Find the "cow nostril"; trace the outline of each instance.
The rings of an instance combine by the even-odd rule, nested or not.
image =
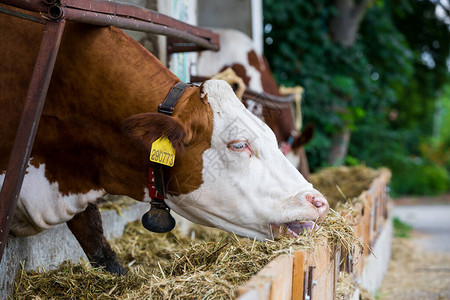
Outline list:
[[[317,222],[319,222],[319,223],[323,221],[327,215],[329,210],[329,206],[327,200],[319,193],[310,193],[312,194],[307,194],[304,199],[308,202],[310,202],[315,208],[317,210],[318,216]]]
[[[326,200],[322,197],[321,197],[314,195],[308,194],[310,195],[306,195],[306,200],[312,204],[317,208],[320,208],[326,206],[327,204]]]

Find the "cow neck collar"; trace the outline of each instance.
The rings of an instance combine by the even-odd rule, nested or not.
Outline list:
[[[163,204],[166,198],[164,178],[164,167],[163,165],[152,162],[149,168],[149,193],[152,200],[152,206],[155,198],[156,199],[161,202],[162,199]],[[166,96],[164,100],[158,106],[158,112],[171,116],[176,105],[182,95],[186,89],[192,86],[192,84],[188,84],[183,82],[179,82],[174,85]]]
[[[164,166],[161,164],[153,163],[149,166],[148,179],[148,187],[151,207],[149,211],[142,216],[142,223],[144,227],[150,231],[161,233],[171,231],[175,225],[175,221],[170,214],[170,209],[165,202],[166,196],[166,190],[164,174]],[[171,89],[163,101],[158,106],[158,112],[171,116],[177,103],[185,90],[194,85],[181,82],[177,82]]]
[[[171,89],[167,95],[163,102],[158,105],[158,112],[161,113],[171,116],[172,116],[173,111],[178,101],[186,89],[194,85],[182,82],[177,82]]]

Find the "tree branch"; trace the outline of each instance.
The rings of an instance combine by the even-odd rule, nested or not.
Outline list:
[[[350,47],[354,42],[356,38],[357,32],[359,28],[359,24],[363,17],[368,4],[372,0],[362,0],[357,3],[353,0],[335,0],[333,3],[337,10],[337,15],[330,19],[330,31],[333,41],[346,47]]]

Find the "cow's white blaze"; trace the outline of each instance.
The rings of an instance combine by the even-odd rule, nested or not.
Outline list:
[[[207,95],[208,100],[214,113],[214,124],[211,147],[203,153],[203,184],[196,190],[188,194],[168,198],[167,203],[174,211],[194,222],[219,228],[245,236],[254,237],[261,239],[271,237],[270,224],[280,224],[300,220],[316,220],[319,216],[318,210],[304,198],[308,194],[321,195],[318,191],[313,188],[284,156],[279,149],[275,136],[269,127],[248,111],[236,97],[228,84],[222,81],[210,80],[203,84],[203,96]],[[253,156],[247,151],[234,151],[228,147],[229,143],[237,140],[247,140],[253,152]]]
[[[85,194],[74,194],[64,195],[60,192],[58,183],[52,183],[45,177],[45,165],[42,164],[37,168],[31,165],[28,166],[26,175],[24,179],[11,228],[11,232],[17,236],[28,236],[36,234],[55,225],[68,221],[76,214],[82,212],[86,207],[89,202],[95,202],[98,198],[103,196],[106,192],[98,190],[92,190]],[[0,186],[3,185],[5,174],[0,174]]]

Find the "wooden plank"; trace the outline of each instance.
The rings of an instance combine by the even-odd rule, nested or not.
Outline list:
[[[353,265],[352,272],[354,275],[354,277],[361,278],[363,271],[365,258],[364,251],[368,248],[364,245],[362,250],[359,246],[355,246],[357,247],[354,247],[354,251],[353,255],[352,260]]]
[[[370,220],[369,214],[369,210],[366,209],[367,205],[363,203],[365,202],[366,192],[363,192],[360,197],[362,203],[358,206],[359,216],[355,219],[357,219],[357,225],[353,227],[356,235],[364,244],[365,242],[368,228],[368,224]],[[354,265],[350,268],[350,273],[353,273],[358,279],[362,275],[364,259],[365,255],[369,253],[367,247],[363,244],[362,248],[358,246],[354,247],[352,255],[352,262],[350,262]]]
[[[278,257],[272,261],[262,269],[243,286],[238,289],[236,298],[240,300],[255,299],[290,300],[292,295],[292,285],[293,263],[293,257],[285,254]],[[270,286],[270,294],[267,298],[267,287]],[[255,294],[259,298],[252,298]]]
[[[370,243],[370,236],[371,230],[370,232],[371,224],[371,218],[372,220],[371,213],[371,201],[370,197],[367,193],[365,196],[365,206],[364,210],[365,212],[363,224],[364,228],[363,227],[364,232],[363,237],[364,235],[364,239],[363,241],[365,245],[364,248],[364,256],[368,256],[370,253],[369,249]]]
[[[334,300],[334,288],[335,262],[331,258],[331,250],[328,248],[327,239],[324,239],[317,243],[314,253],[307,255],[306,262],[306,266],[315,266],[312,289],[312,299],[317,300]]]
[[[303,251],[295,251],[294,253],[293,264],[293,268],[292,291],[292,300],[303,300],[304,292],[304,271],[305,255]]]
[[[337,283],[339,277],[340,269],[341,254],[341,250],[339,250],[335,255],[335,257],[333,261],[334,263],[334,275],[333,273],[334,278],[333,287],[333,299],[336,299],[336,295]]]
[[[355,234],[361,241],[365,241],[366,222],[368,211],[365,207],[366,190],[359,196],[360,201],[355,205],[351,211],[345,212],[344,211],[343,215],[348,223],[352,228]],[[340,255],[342,259],[342,263],[341,270],[350,273],[357,274],[361,274],[363,269],[362,263],[364,256],[363,252],[365,248],[355,247],[354,246],[352,254],[347,252],[350,251],[342,247]]]
[[[387,203],[387,196],[385,193],[386,186],[389,181],[391,177],[391,172],[387,169],[382,169],[381,173],[373,182],[368,192],[370,195],[373,203],[371,212],[373,215],[373,220],[372,224],[370,240],[371,244],[374,244],[378,237],[378,235],[381,231],[383,227],[386,220],[387,215],[387,211],[385,211]]]
[[[373,228],[374,228],[375,220],[375,207],[374,200],[373,196],[369,193],[367,193],[366,196],[366,200],[368,204],[367,209],[369,217],[369,220],[367,229],[368,233],[366,237],[367,241],[368,242],[364,241],[370,246],[373,246],[372,243],[374,235],[375,234]]]
[[[271,278],[267,277],[258,277],[255,275],[243,286],[238,289],[236,300],[271,300],[270,296],[271,290],[272,285]]]

